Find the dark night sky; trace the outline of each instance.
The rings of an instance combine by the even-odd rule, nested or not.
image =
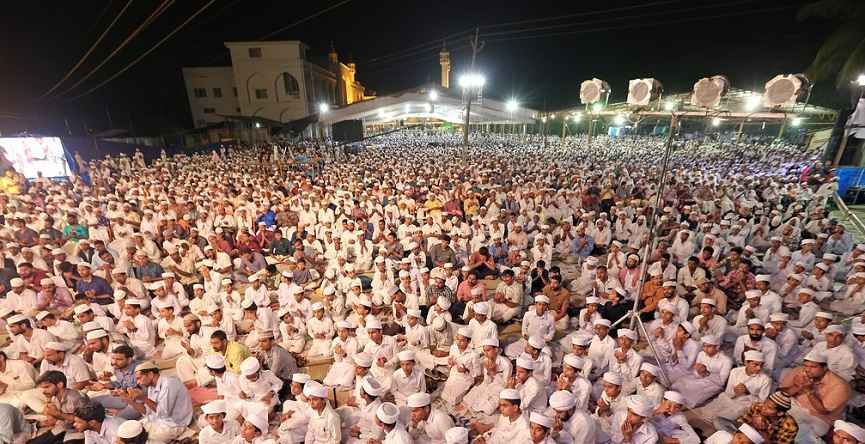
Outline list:
[[[577,104],[579,83],[594,76],[611,83],[614,101],[625,99],[628,78],[656,77],[669,93],[689,90],[699,77],[721,73],[728,75],[734,87],[762,90],[763,84],[775,74],[802,72],[834,24],[820,21],[796,22],[796,11],[806,0],[693,0],[580,2],[522,1],[433,1],[354,0],[280,34],[271,39],[302,40],[311,47],[311,55],[325,55],[333,41],[343,61],[350,55],[358,65],[358,79],[381,94],[439,79],[437,48],[399,59],[369,61],[479,26],[486,45],[476,64],[487,77],[489,95],[520,98],[527,106],[554,109]],[[67,72],[106,27],[128,0],[71,2],[34,1],[9,4],[0,20],[0,38],[6,43],[0,50],[0,131],[23,127],[47,133],[64,133],[64,117],[76,135],[83,133],[84,125],[99,131],[109,128],[106,109],[117,127],[128,128],[131,120],[138,135],[191,127],[180,67],[228,64],[223,41],[256,39],[334,4],[337,0],[298,2],[284,1],[218,0],[192,23],[130,71],[96,92],[77,100],[51,98],[41,101],[36,100]],[[178,0],[162,16],[98,72],[67,96],[79,94],[118,71],[203,5],[205,0]],[[136,0],[83,67],[57,91],[64,91],[111,52],[158,5],[158,1]],[[470,56],[466,35],[448,41],[456,74],[466,69]],[[812,103],[837,106],[837,96],[830,81],[816,84]],[[499,24],[573,14],[568,18],[506,26]],[[569,34],[516,40],[512,38],[551,33]],[[651,6],[584,15],[588,12],[636,6]],[[4,120],[3,114],[21,115],[25,120]],[[513,31],[540,27],[551,28],[519,33]]]

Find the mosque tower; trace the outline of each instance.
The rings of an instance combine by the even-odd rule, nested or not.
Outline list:
[[[441,69],[441,86],[446,89],[449,88],[449,77],[451,65],[449,52],[446,47],[445,42],[443,42],[442,48],[439,54],[439,57]]]

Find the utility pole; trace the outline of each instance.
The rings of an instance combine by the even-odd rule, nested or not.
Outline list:
[[[469,91],[467,99],[466,110],[463,139],[464,146],[468,151],[470,124],[470,115],[473,96],[473,91]],[[479,42],[479,28],[477,28],[474,37],[470,39],[470,44],[472,48],[472,56],[470,68],[470,72],[474,74],[474,67],[477,54],[484,48],[484,42]]]

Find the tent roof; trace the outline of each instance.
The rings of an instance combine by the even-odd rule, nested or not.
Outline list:
[[[329,125],[338,122],[348,120],[363,120],[364,124],[376,124],[412,118],[432,118],[456,124],[464,123],[464,104],[459,90],[446,89],[429,84],[415,88],[377,97],[334,109],[319,115],[319,122]],[[489,97],[483,97],[481,101],[473,101],[471,111],[471,123],[533,123],[538,111],[522,107],[512,112],[507,111],[505,102]],[[431,101],[428,94],[434,90],[438,93],[437,100]]]

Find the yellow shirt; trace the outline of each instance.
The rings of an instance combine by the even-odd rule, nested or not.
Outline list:
[[[251,354],[247,346],[241,343],[234,341],[229,341],[226,347],[224,359],[227,370],[231,372],[239,375],[241,362],[252,355]]]

